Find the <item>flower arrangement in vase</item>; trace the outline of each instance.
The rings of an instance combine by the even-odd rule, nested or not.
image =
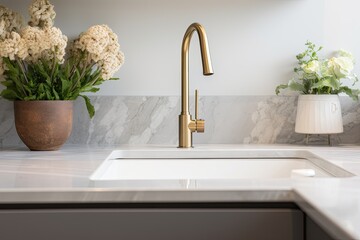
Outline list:
[[[25,144],[32,150],[54,150],[59,148],[66,140],[70,134],[72,126],[72,101],[80,97],[84,99],[90,118],[94,116],[95,110],[89,98],[82,93],[99,91],[99,85],[108,80],[117,80],[112,76],[124,64],[124,55],[120,49],[117,35],[106,25],[97,25],[90,27],[87,31],[80,34],[72,43],[68,45],[68,39],[59,28],[54,27],[54,19],[56,15],[53,5],[47,0],[33,0],[29,8],[30,20],[27,26],[23,26],[21,15],[3,6],[0,6],[0,74],[4,79],[1,83],[6,88],[0,93],[1,97],[14,101],[15,115],[15,121],[18,134]],[[46,109],[56,109],[52,112]]]
[[[345,93],[354,100],[358,100],[359,90],[344,85],[344,79],[351,81],[352,87],[358,80],[357,76],[352,72],[355,64],[354,57],[349,53],[343,50],[339,50],[336,55],[330,58],[320,59],[318,53],[323,49],[308,41],[305,45],[308,46],[306,50],[296,56],[298,62],[298,66],[294,68],[295,77],[286,84],[278,85],[275,91],[278,95],[282,89],[288,89],[299,92],[303,95],[299,95],[295,128],[295,132],[307,134],[334,134],[343,132],[343,128],[340,102],[339,100],[338,93]]]

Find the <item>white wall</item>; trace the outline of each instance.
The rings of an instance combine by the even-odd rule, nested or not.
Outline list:
[[[215,74],[210,77],[202,76],[200,56],[196,34],[192,42],[190,62],[191,62],[190,74],[191,88],[199,88],[202,95],[272,95],[277,84],[286,82],[292,75],[292,70],[296,62],[295,55],[304,49],[304,43],[309,40],[326,47],[325,52],[329,53],[339,48],[344,48],[354,53],[355,57],[360,58],[360,21],[356,15],[360,5],[359,0],[187,0],[51,0],[57,13],[56,24],[68,37],[74,37],[91,25],[107,23],[119,36],[120,43],[126,56],[126,62],[117,75],[122,80],[105,83],[98,95],[180,95],[180,52],[182,37],[189,24],[196,21],[202,23],[207,31]],[[2,0],[2,4],[27,14],[26,10],[31,0]],[[360,67],[357,65],[356,72],[360,74]]]

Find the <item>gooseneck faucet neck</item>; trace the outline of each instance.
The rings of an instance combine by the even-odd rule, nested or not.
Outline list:
[[[181,102],[182,106],[181,110],[181,114],[189,114],[189,54],[190,42],[194,31],[197,31],[199,38],[203,70],[203,75],[212,75],[213,73],[207,38],[205,30],[202,25],[198,23],[194,23],[189,26],[184,35],[182,46],[182,56],[181,71],[182,75],[181,84],[182,91],[181,92],[182,100]]]
[[[192,132],[204,132],[205,126],[205,121],[201,119],[198,119],[198,98],[197,89],[195,92],[196,99],[195,106],[195,119],[192,118],[189,112],[189,51],[190,43],[192,35],[195,31],[198,33],[201,52],[203,71],[203,75],[212,75],[213,73],[207,39],[205,29],[198,23],[192,23],[188,28],[185,33],[182,44],[181,61],[181,113],[179,116],[179,148],[187,148],[192,147]]]

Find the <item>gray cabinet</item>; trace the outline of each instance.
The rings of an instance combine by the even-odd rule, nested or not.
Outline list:
[[[20,240],[25,239],[48,240],[75,240],[82,239],[91,240],[110,239],[123,240],[230,240],[252,239],[261,240],[304,240],[304,214],[297,209],[182,209],[167,209],[60,209],[28,210],[24,209],[16,210],[0,210],[0,240]]]
[[[306,240],[335,240],[319,226],[310,218],[307,216],[305,217],[306,221],[305,225],[306,233],[305,231]]]

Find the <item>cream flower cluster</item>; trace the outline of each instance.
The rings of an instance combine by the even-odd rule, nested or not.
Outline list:
[[[67,43],[67,37],[63,35],[60,29],[54,27],[43,30],[36,27],[31,27],[29,26],[23,29],[22,29],[20,34],[12,32],[9,37],[2,41],[0,41],[0,57],[7,57],[11,60],[13,60],[17,57],[22,60],[33,63],[37,62],[41,58],[49,61],[54,59],[60,63],[64,62],[65,50]]]
[[[49,28],[53,26],[53,23],[56,16],[56,14],[54,10],[54,6],[47,0],[33,0],[33,1],[29,8],[29,12],[31,19],[28,24],[33,27],[38,26],[36,27],[45,28]]]
[[[47,60],[52,60],[55,58],[56,62],[63,63],[65,59],[66,49],[68,38],[64,35],[63,35],[60,29],[55,27],[52,27],[45,30],[45,34],[47,42],[47,47],[42,53],[42,57]]]
[[[22,26],[22,19],[21,15],[5,7],[0,5],[0,77],[5,72],[5,66],[2,57],[9,57],[10,59],[14,59],[15,55],[18,51],[18,43],[20,36],[16,32],[20,30]]]
[[[5,7],[0,6],[0,57],[7,57],[11,60],[15,60],[16,57],[27,62],[35,63],[41,58],[50,61],[54,59],[60,63],[64,63],[65,50],[67,43],[67,37],[63,35],[60,29],[53,27],[53,20],[55,17],[54,6],[50,4],[48,0],[34,0],[30,6],[29,10],[31,18],[29,25],[21,30],[22,20],[20,15]],[[4,71],[3,61],[0,61],[0,76]]]
[[[21,45],[21,50],[20,50],[22,54],[18,55],[19,58],[26,61],[31,62],[37,61],[41,56],[41,52],[45,49],[45,41],[42,41],[42,39],[45,39],[44,32],[38,28],[30,27],[29,26],[21,30],[21,36],[25,43]]]
[[[21,29],[22,25],[22,19],[21,15],[5,7],[0,5],[0,40],[2,40],[6,38],[10,35],[12,31],[16,31],[17,32]]]
[[[15,60],[15,57],[22,53],[23,46],[24,42],[21,38],[19,34],[15,32],[11,32],[9,37],[4,40],[0,40],[0,77],[4,72],[6,68],[4,63],[3,60],[4,57],[8,58],[11,60]]]
[[[21,38],[19,34],[15,32],[11,32],[10,36],[4,40],[2,41],[0,41],[0,57],[6,57],[10,59],[11,60],[15,60],[15,56],[17,56],[19,52],[19,48],[21,48]]]
[[[74,41],[73,51],[80,51],[84,52],[87,56],[87,64],[96,63],[101,69],[101,74],[102,78],[106,80],[111,78],[119,69],[124,62],[124,54],[120,50],[120,46],[118,42],[118,38],[116,34],[106,25],[96,25],[91,27],[85,32],[80,35],[79,38]]]
[[[56,15],[53,5],[47,0],[34,0],[29,8],[30,17],[29,26],[21,29],[21,16],[7,8],[0,6],[0,69],[0,75],[4,74],[4,63],[1,57],[5,57],[14,60],[18,59],[30,63],[35,63],[42,59],[46,61],[55,61],[62,64],[65,60],[65,56],[68,37],[62,34],[61,30],[53,26],[53,21]],[[91,27],[85,32],[80,35],[75,41],[70,53],[81,57],[80,59],[85,56],[83,63],[87,66],[92,66],[96,65],[101,71],[101,77],[105,80],[112,78],[124,62],[124,54],[120,51],[120,47],[117,35],[106,25],[96,25]]]

